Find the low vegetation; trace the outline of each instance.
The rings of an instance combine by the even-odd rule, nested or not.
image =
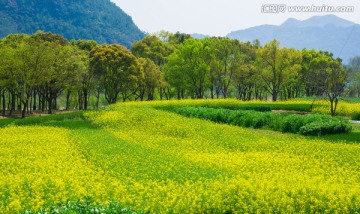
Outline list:
[[[170,102],[151,102],[116,104],[102,111],[77,112],[66,115],[56,115],[48,117],[29,118],[15,121],[0,129],[0,213],[12,213],[30,211],[43,213],[56,209],[66,212],[96,212],[104,209],[110,213],[128,212],[175,213],[229,213],[233,212],[296,213],[303,212],[338,213],[357,213],[360,208],[360,166],[359,127],[354,125],[355,130],[351,134],[346,134],[312,137],[260,129],[245,128],[193,118],[188,118],[168,111],[160,110],[166,106],[180,109],[211,101],[172,101]],[[212,109],[199,106],[196,108],[218,111],[239,111],[226,109]],[[212,103],[218,106],[222,103],[235,102],[222,100]],[[254,112],[258,114],[270,114],[270,112]]]
[[[351,117],[352,120],[360,120],[360,113],[355,113],[357,114],[353,114]]]
[[[295,133],[299,133],[305,135],[321,135],[332,134],[349,133],[351,130],[351,126],[346,121],[326,115],[313,114],[309,115],[285,114],[266,113],[262,112],[251,111],[219,109],[215,109],[200,107],[193,107],[172,108],[171,111],[185,116],[199,118],[209,120],[220,123],[225,123],[242,127],[263,128],[268,128],[277,131]]]

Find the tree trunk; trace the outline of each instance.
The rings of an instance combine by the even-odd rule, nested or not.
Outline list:
[[[30,94],[30,102],[27,106],[27,108],[28,114],[32,114],[32,107],[31,107],[33,103],[32,104],[33,100],[33,97],[31,93]],[[35,99],[34,102],[36,101]],[[30,105],[30,109],[29,107]]]
[[[100,94],[100,90],[97,90],[96,99],[96,109],[99,109],[99,100]]]
[[[6,106],[5,91],[3,91],[2,94],[2,102],[3,100],[2,105],[2,116],[5,116]]]
[[[53,110],[57,110],[58,109],[57,104],[57,97],[55,96],[53,96]]]
[[[69,89],[66,95],[66,110],[68,111],[70,107],[70,100],[71,92]]]
[[[52,109],[53,111],[53,95],[52,90],[50,90],[47,98],[48,108],[48,114],[52,114],[53,113]]]
[[[11,92],[11,105],[9,115],[10,117],[15,109],[16,103],[16,97],[14,92]]]
[[[328,96],[330,97],[331,111],[331,116],[335,116],[336,114],[337,106],[338,102],[338,98],[336,97]]]
[[[25,101],[27,102],[23,102],[22,118],[25,118],[26,116],[26,109],[28,105],[28,100]]]
[[[155,88],[151,88],[148,93],[148,101],[150,101],[154,100],[154,98]]]
[[[48,101],[48,114],[52,114],[52,105],[53,101],[52,103],[52,98],[49,98]]]
[[[160,87],[159,90],[160,100],[163,100],[163,88]]]
[[[41,107],[43,114],[45,111],[46,100],[44,95],[42,95],[41,102]]]
[[[87,110],[88,108],[88,92],[85,88],[83,91],[83,93],[84,97],[83,95],[84,103],[84,108],[82,109]]]
[[[178,100],[181,100],[181,90],[179,89],[178,88],[177,93]]]
[[[33,103],[34,101],[33,106],[33,107],[34,112],[37,108],[36,103],[36,97],[37,93],[36,95],[36,90],[35,88],[33,95]]]
[[[78,91],[78,108],[79,110],[83,110],[84,104],[84,97],[82,91]]]
[[[273,90],[272,93],[273,91],[272,95],[272,99],[275,103],[276,102],[278,98],[278,94],[277,90]]]

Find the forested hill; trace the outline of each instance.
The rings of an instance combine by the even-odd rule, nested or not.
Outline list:
[[[140,40],[144,37],[144,33],[135,25],[131,17],[109,0],[0,0],[0,38],[4,37],[9,34],[16,33],[22,33],[31,34],[39,30],[60,34],[69,39],[82,39],[95,40],[99,43],[118,43],[130,47],[136,40]]]

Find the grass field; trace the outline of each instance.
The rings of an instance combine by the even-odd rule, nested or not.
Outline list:
[[[159,110],[160,106],[169,106],[204,105],[203,101],[166,102],[128,103],[111,106],[102,111],[79,112],[63,115],[6,121],[0,131],[0,212],[7,213],[29,210],[35,211],[61,208],[66,211],[67,200],[76,202],[80,199],[91,201],[82,203],[80,210],[87,207],[104,206],[103,210],[117,210],[117,212],[128,212],[124,207],[138,212],[169,213],[360,213],[360,125],[354,125],[353,133],[318,137],[307,137],[294,134],[285,134],[268,130],[258,130],[238,127],[192,118],[187,118],[167,111]],[[206,101],[208,105],[214,106],[225,105],[242,105],[231,101]],[[120,206],[111,207],[114,201]]]

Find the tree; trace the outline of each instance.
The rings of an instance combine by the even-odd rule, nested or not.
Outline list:
[[[90,96],[90,92],[94,86],[94,85],[98,84],[98,82],[94,77],[94,72],[91,71],[90,68],[89,56],[90,52],[93,48],[97,47],[99,45],[95,42],[97,41],[89,40],[72,40],[71,43],[74,47],[76,47],[81,50],[80,56],[80,62],[83,62],[80,66],[79,81],[80,86],[78,92],[78,104],[80,109],[88,110],[88,101]],[[67,98],[68,101],[70,95],[68,91]],[[97,99],[99,99],[99,97],[97,94]],[[68,110],[68,106],[67,104],[67,108]]]
[[[144,38],[140,41],[135,42],[131,48],[132,53],[137,57],[140,58],[147,58],[152,60],[156,65],[160,67],[160,70],[162,70],[162,66],[167,63],[167,59],[170,54],[174,52],[175,48],[174,45],[170,44],[167,39],[162,40],[158,37],[154,35],[149,35]],[[170,100],[170,88],[168,87],[164,87],[168,84],[162,84],[162,87],[159,87],[160,100],[161,99],[162,101],[164,94],[168,100],[169,98]],[[171,35],[164,32],[162,33],[167,35],[168,36],[170,36]]]
[[[209,66],[210,61],[208,60],[211,50],[207,43],[204,41],[193,39],[189,39],[179,46],[178,50],[168,57],[168,63],[165,68],[168,79],[170,84],[176,87],[178,91],[178,96],[181,91],[181,85],[184,84],[185,88],[189,90],[192,97],[200,99],[204,97],[205,91],[208,88],[209,82],[210,67]]]
[[[257,64],[261,71],[261,76],[266,86],[267,91],[272,95],[272,101],[278,101],[278,96],[283,85],[289,78],[291,76],[295,75],[300,69],[301,58],[301,54],[297,51],[293,49],[284,48],[280,48],[280,44],[277,40],[273,40],[258,50],[258,59]]]
[[[153,61],[148,58],[140,58],[138,59],[142,69],[141,68],[142,73],[140,81],[141,81],[140,85],[139,96],[141,100],[143,100],[146,93],[147,95],[147,100],[154,100],[155,89],[164,85],[164,80],[159,66],[154,63]]]
[[[161,41],[158,37],[154,36],[147,36],[141,40],[134,43],[131,48],[131,51],[136,57],[147,58],[151,59],[154,63],[161,67],[163,65],[167,62],[167,57],[175,50],[172,46],[165,42]]]
[[[9,114],[10,116],[15,108],[15,103],[17,98],[19,98],[21,103],[25,104],[24,105],[22,117],[25,117],[25,110],[27,106],[28,99],[32,89],[31,82],[32,75],[31,71],[27,71],[29,62],[25,59],[25,55],[27,55],[29,48],[28,44],[29,40],[29,36],[25,35],[15,34],[6,37],[2,42],[3,51],[5,51],[2,56],[3,63],[2,64],[2,85],[8,90],[11,95],[11,105]],[[3,101],[5,104],[5,97],[3,93]],[[5,114],[4,108],[2,113]]]
[[[337,58],[339,59],[332,59],[330,60],[328,68],[326,70],[326,75],[323,81],[325,82],[325,87],[324,91],[327,95],[330,101],[331,115],[334,116],[336,115],[337,105],[341,94],[344,90],[344,89],[346,82],[347,71],[346,70],[342,65],[341,63],[341,59]]]
[[[219,98],[221,92],[223,97],[227,98],[230,85],[231,85],[233,77],[235,72],[239,70],[239,68],[243,63],[244,56],[241,51],[241,43],[237,40],[232,40],[228,38],[217,37],[211,39],[212,48],[214,52],[214,59],[212,63],[211,80],[212,83],[211,90],[212,95],[215,88],[216,97]]]
[[[258,47],[248,42],[246,43],[240,43],[239,47],[242,54],[241,60],[239,60],[239,64],[233,75],[232,82],[237,90],[238,96],[237,94],[238,99],[245,100],[249,100],[253,97],[256,99],[260,99],[262,96],[263,87],[261,79],[259,77],[259,69],[254,65],[256,60],[256,52]]]
[[[303,49],[302,52],[303,60],[301,72],[301,79],[304,83],[307,96],[321,96],[325,95],[329,99],[330,103],[330,111],[332,116],[336,115],[337,106],[339,98],[343,91],[346,83],[347,71],[342,65],[342,60],[338,58],[334,59],[332,53],[320,51],[311,50],[307,50]]]
[[[138,62],[135,56],[128,50],[124,46],[118,45],[102,45],[94,48],[90,53],[90,64],[91,68],[97,77],[100,79],[101,83],[105,90],[105,97],[109,104],[113,104],[117,102],[118,97],[120,93],[123,93],[123,100],[128,99],[128,91],[133,85],[138,83],[138,78],[140,74],[140,67]]]
[[[349,87],[354,89],[357,96],[358,97],[360,97],[360,56],[357,56],[350,59],[350,63],[346,66],[349,73],[348,79],[349,85]]]
[[[307,97],[314,96],[322,96],[324,91],[325,86],[325,82],[321,80],[323,80],[327,74],[325,71],[328,66],[329,57],[333,57],[327,52],[319,51],[315,51],[314,49],[310,50],[302,49],[302,64],[300,74],[301,75],[300,80],[303,82],[306,94]]]
[[[57,98],[72,82],[75,79],[80,67],[80,62],[78,49],[70,45],[66,39],[59,35],[48,33],[39,32],[31,36],[33,42],[32,46],[37,48],[39,50],[44,50],[44,56],[46,56],[46,60],[43,60],[45,64],[39,67],[47,68],[42,76],[38,80],[38,85],[39,93],[42,98],[41,105],[42,111],[46,110],[45,109],[45,101],[47,105],[48,113],[51,114],[53,109],[57,109]]]

